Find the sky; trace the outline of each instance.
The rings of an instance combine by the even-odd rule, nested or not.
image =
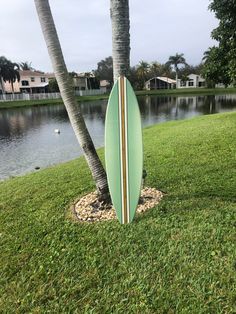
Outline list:
[[[130,0],[130,25],[131,47],[131,65],[136,65],[142,60],[149,62],[154,61],[165,63],[171,54],[184,53],[187,63],[195,65],[200,63],[205,50],[215,44],[210,35],[212,31],[218,24],[213,13],[208,10],[209,0]],[[109,13],[110,0],[50,0],[51,7],[66,63],[69,71],[86,72],[97,68],[97,63],[112,54],[111,32],[110,11]],[[40,27],[33,0],[1,0],[0,21],[0,54],[15,62],[32,62],[33,68],[51,73],[52,69],[46,47]]]

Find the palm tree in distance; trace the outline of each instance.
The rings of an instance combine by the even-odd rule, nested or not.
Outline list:
[[[182,64],[183,65],[187,65],[186,61],[184,57],[184,54],[182,53],[180,54],[176,53],[176,55],[172,56],[170,56],[168,61],[166,63],[167,67],[169,64],[169,66],[173,66],[175,70],[176,74],[176,88],[178,85],[178,72],[179,70],[178,65]]]
[[[4,86],[3,81],[6,81],[6,75],[7,77],[6,71],[7,73],[8,62],[9,60],[3,56],[1,56],[0,59],[0,85],[1,93],[4,93]]]
[[[0,85],[2,93],[4,92],[3,81],[6,82],[8,81],[11,85],[12,91],[12,93],[14,93],[14,89],[13,85],[16,80],[19,81],[20,79],[19,69],[19,65],[16,63],[12,62],[3,56],[1,56],[0,59]]]
[[[126,76],[128,75],[130,67],[130,35],[129,31],[130,27],[129,12],[129,0],[110,0],[110,10],[112,26],[112,47],[113,67],[113,71],[114,83],[118,77],[123,75]]]
[[[34,68],[32,66],[32,62],[24,61],[26,62],[21,62],[19,65],[21,70],[34,70]]]
[[[203,54],[202,62],[206,63],[211,57],[212,53],[213,55],[214,53],[217,49],[214,45],[213,47],[209,47],[208,50],[206,50]]]
[[[9,76],[7,80],[8,80],[11,85],[12,92],[14,95],[14,82],[18,81],[19,83],[20,79],[20,75],[19,71],[20,69],[18,64],[16,63],[11,63],[10,61],[9,70]]]
[[[109,194],[106,173],[98,156],[82,115],[80,106],[75,99],[72,81],[68,73],[59,40],[48,0],[35,0],[35,4],[44,37],[55,75],[61,93],[62,99],[64,103],[73,129],[83,151],[97,188],[98,195],[100,200],[107,201],[109,200]]]
[[[148,62],[141,60],[143,61],[140,61],[137,67],[137,75],[139,78],[141,82],[142,86],[143,89],[145,83],[148,78],[148,74],[150,70],[150,66]]]
[[[161,64],[159,62],[155,61],[153,62],[152,62],[150,67],[150,71],[153,77],[156,77],[160,75],[161,71]]]

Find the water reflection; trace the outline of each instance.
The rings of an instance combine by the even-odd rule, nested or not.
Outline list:
[[[21,174],[27,172],[34,171],[35,166],[44,167],[78,157],[81,153],[79,146],[68,120],[67,114],[63,105],[53,105],[49,106],[42,106],[27,108],[21,108],[4,110],[0,110],[0,179],[6,178],[13,175]],[[209,114],[226,111],[236,110],[236,95],[215,95],[211,96],[195,96],[187,97],[165,96],[144,96],[138,97],[143,127],[145,126],[170,120],[185,119],[196,115]],[[104,145],[104,128],[107,100],[101,100],[99,101],[82,103],[81,108],[86,124],[97,148]],[[55,134],[54,130],[60,128],[61,134]]]

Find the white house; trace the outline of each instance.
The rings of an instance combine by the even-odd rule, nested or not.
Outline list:
[[[19,82],[17,81],[13,83],[13,91],[12,89],[12,85],[8,82],[4,82],[4,88],[6,93],[13,93],[11,92],[20,93],[30,93],[28,94],[37,93],[43,93],[48,92],[48,84],[49,80],[55,74],[44,73],[39,71],[25,70],[20,70],[19,72],[20,76],[20,80]]]
[[[199,75],[195,74],[191,74],[187,76],[188,78],[188,80],[187,81],[179,79],[178,80],[177,84],[177,88],[196,88],[205,87],[205,79]]]
[[[145,82],[145,88],[146,90],[163,89],[171,89],[175,88],[176,82],[176,81],[167,77],[154,77]]]

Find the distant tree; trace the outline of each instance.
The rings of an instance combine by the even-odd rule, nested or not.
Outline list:
[[[176,73],[176,87],[177,85],[178,77],[179,67],[177,66],[181,65],[181,64],[186,66],[187,64],[183,53],[180,54],[176,53],[176,55],[172,56],[170,56],[168,61],[165,63],[168,65],[173,66]]]
[[[193,74],[201,75],[201,74],[203,67],[203,63],[201,63],[195,66],[193,65],[187,65],[184,67],[179,69],[179,78],[181,78],[181,80],[186,80],[184,79],[188,77],[188,75]]]
[[[148,62],[141,60],[137,66],[136,70],[138,81],[139,79],[139,85],[143,90],[145,82],[150,78],[150,66]]]
[[[110,56],[106,58],[97,63],[97,69],[95,70],[94,71],[95,76],[100,80],[107,80],[112,86],[113,82],[113,60],[111,56]]]
[[[72,78],[76,77],[77,75],[77,73],[73,71],[72,72],[68,72],[69,76]]]
[[[2,94],[4,91],[3,81],[6,81],[7,75],[8,62],[9,60],[3,56],[1,56],[0,59],[0,86]]]
[[[203,77],[206,79],[207,85],[209,87],[215,87],[215,84],[219,83],[223,83],[227,87],[230,83],[232,78],[230,77],[229,66],[227,57],[227,53],[222,47],[218,47],[214,46],[210,48],[204,53],[203,59],[204,63],[203,67],[202,72]]]
[[[150,66],[150,75],[151,77],[155,77],[160,76],[161,72],[161,64],[159,62],[155,61],[153,61]]]
[[[218,51],[214,48],[217,48],[212,46],[213,50],[209,52],[211,53],[211,59],[216,56],[216,51],[220,57],[223,53],[223,65],[220,59],[215,62],[219,63],[220,61],[220,66],[226,71],[231,83],[236,84],[236,22],[236,0],[212,0],[210,4],[209,9],[214,12],[216,17],[219,21],[218,27],[212,31],[212,38],[219,42]],[[208,72],[209,70],[209,64],[208,65]]]
[[[1,56],[0,59],[0,82],[2,93],[4,89],[3,86],[3,81],[6,82],[8,81],[11,85],[12,89],[13,94],[14,92],[14,85],[13,85],[15,81],[20,81],[19,66],[17,63],[13,62],[12,62],[3,56]]]
[[[53,78],[49,80],[49,92],[53,92],[54,93],[59,92],[59,88],[56,78]]]
[[[34,68],[32,66],[32,62],[24,61],[26,62],[23,62],[19,63],[19,66],[21,70],[34,70]]]

